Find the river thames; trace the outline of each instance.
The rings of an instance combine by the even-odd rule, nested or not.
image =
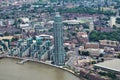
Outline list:
[[[33,62],[26,62],[26,63],[22,65],[20,64],[15,64],[20,61],[20,60],[8,58],[3,58],[5,59],[0,59],[0,80],[82,80],[72,74],[66,71],[53,67],[39,63]]]

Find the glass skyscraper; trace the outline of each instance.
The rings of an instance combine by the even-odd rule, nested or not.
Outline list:
[[[62,19],[59,13],[57,11],[54,19],[53,29],[54,27],[54,54],[53,58],[54,64],[59,66],[63,66],[65,62],[65,55],[63,45],[63,32]]]

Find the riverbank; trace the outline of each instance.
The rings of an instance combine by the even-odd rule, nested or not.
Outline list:
[[[54,68],[62,70],[67,72],[79,78],[81,79],[79,80],[86,80],[84,79],[77,74],[73,71],[67,68],[66,68],[59,66],[54,65],[46,63],[42,61],[35,60],[31,59],[30,59],[26,62],[24,63],[30,62],[42,64],[50,67],[54,67]],[[25,58],[14,57],[10,56],[6,56],[5,58],[9,58],[14,59],[19,61],[17,62],[23,61],[21,60],[25,60]]]

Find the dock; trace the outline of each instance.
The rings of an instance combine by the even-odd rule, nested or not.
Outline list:
[[[28,61],[29,61],[29,59],[25,59],[19,62],[16,63],[18,64],[23,64]]]

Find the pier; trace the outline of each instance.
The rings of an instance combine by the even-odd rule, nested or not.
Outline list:
[[[19,62],[16,63],[18,64],[23,64],[28,61],[29,61],[29,59],[25,59]]]

